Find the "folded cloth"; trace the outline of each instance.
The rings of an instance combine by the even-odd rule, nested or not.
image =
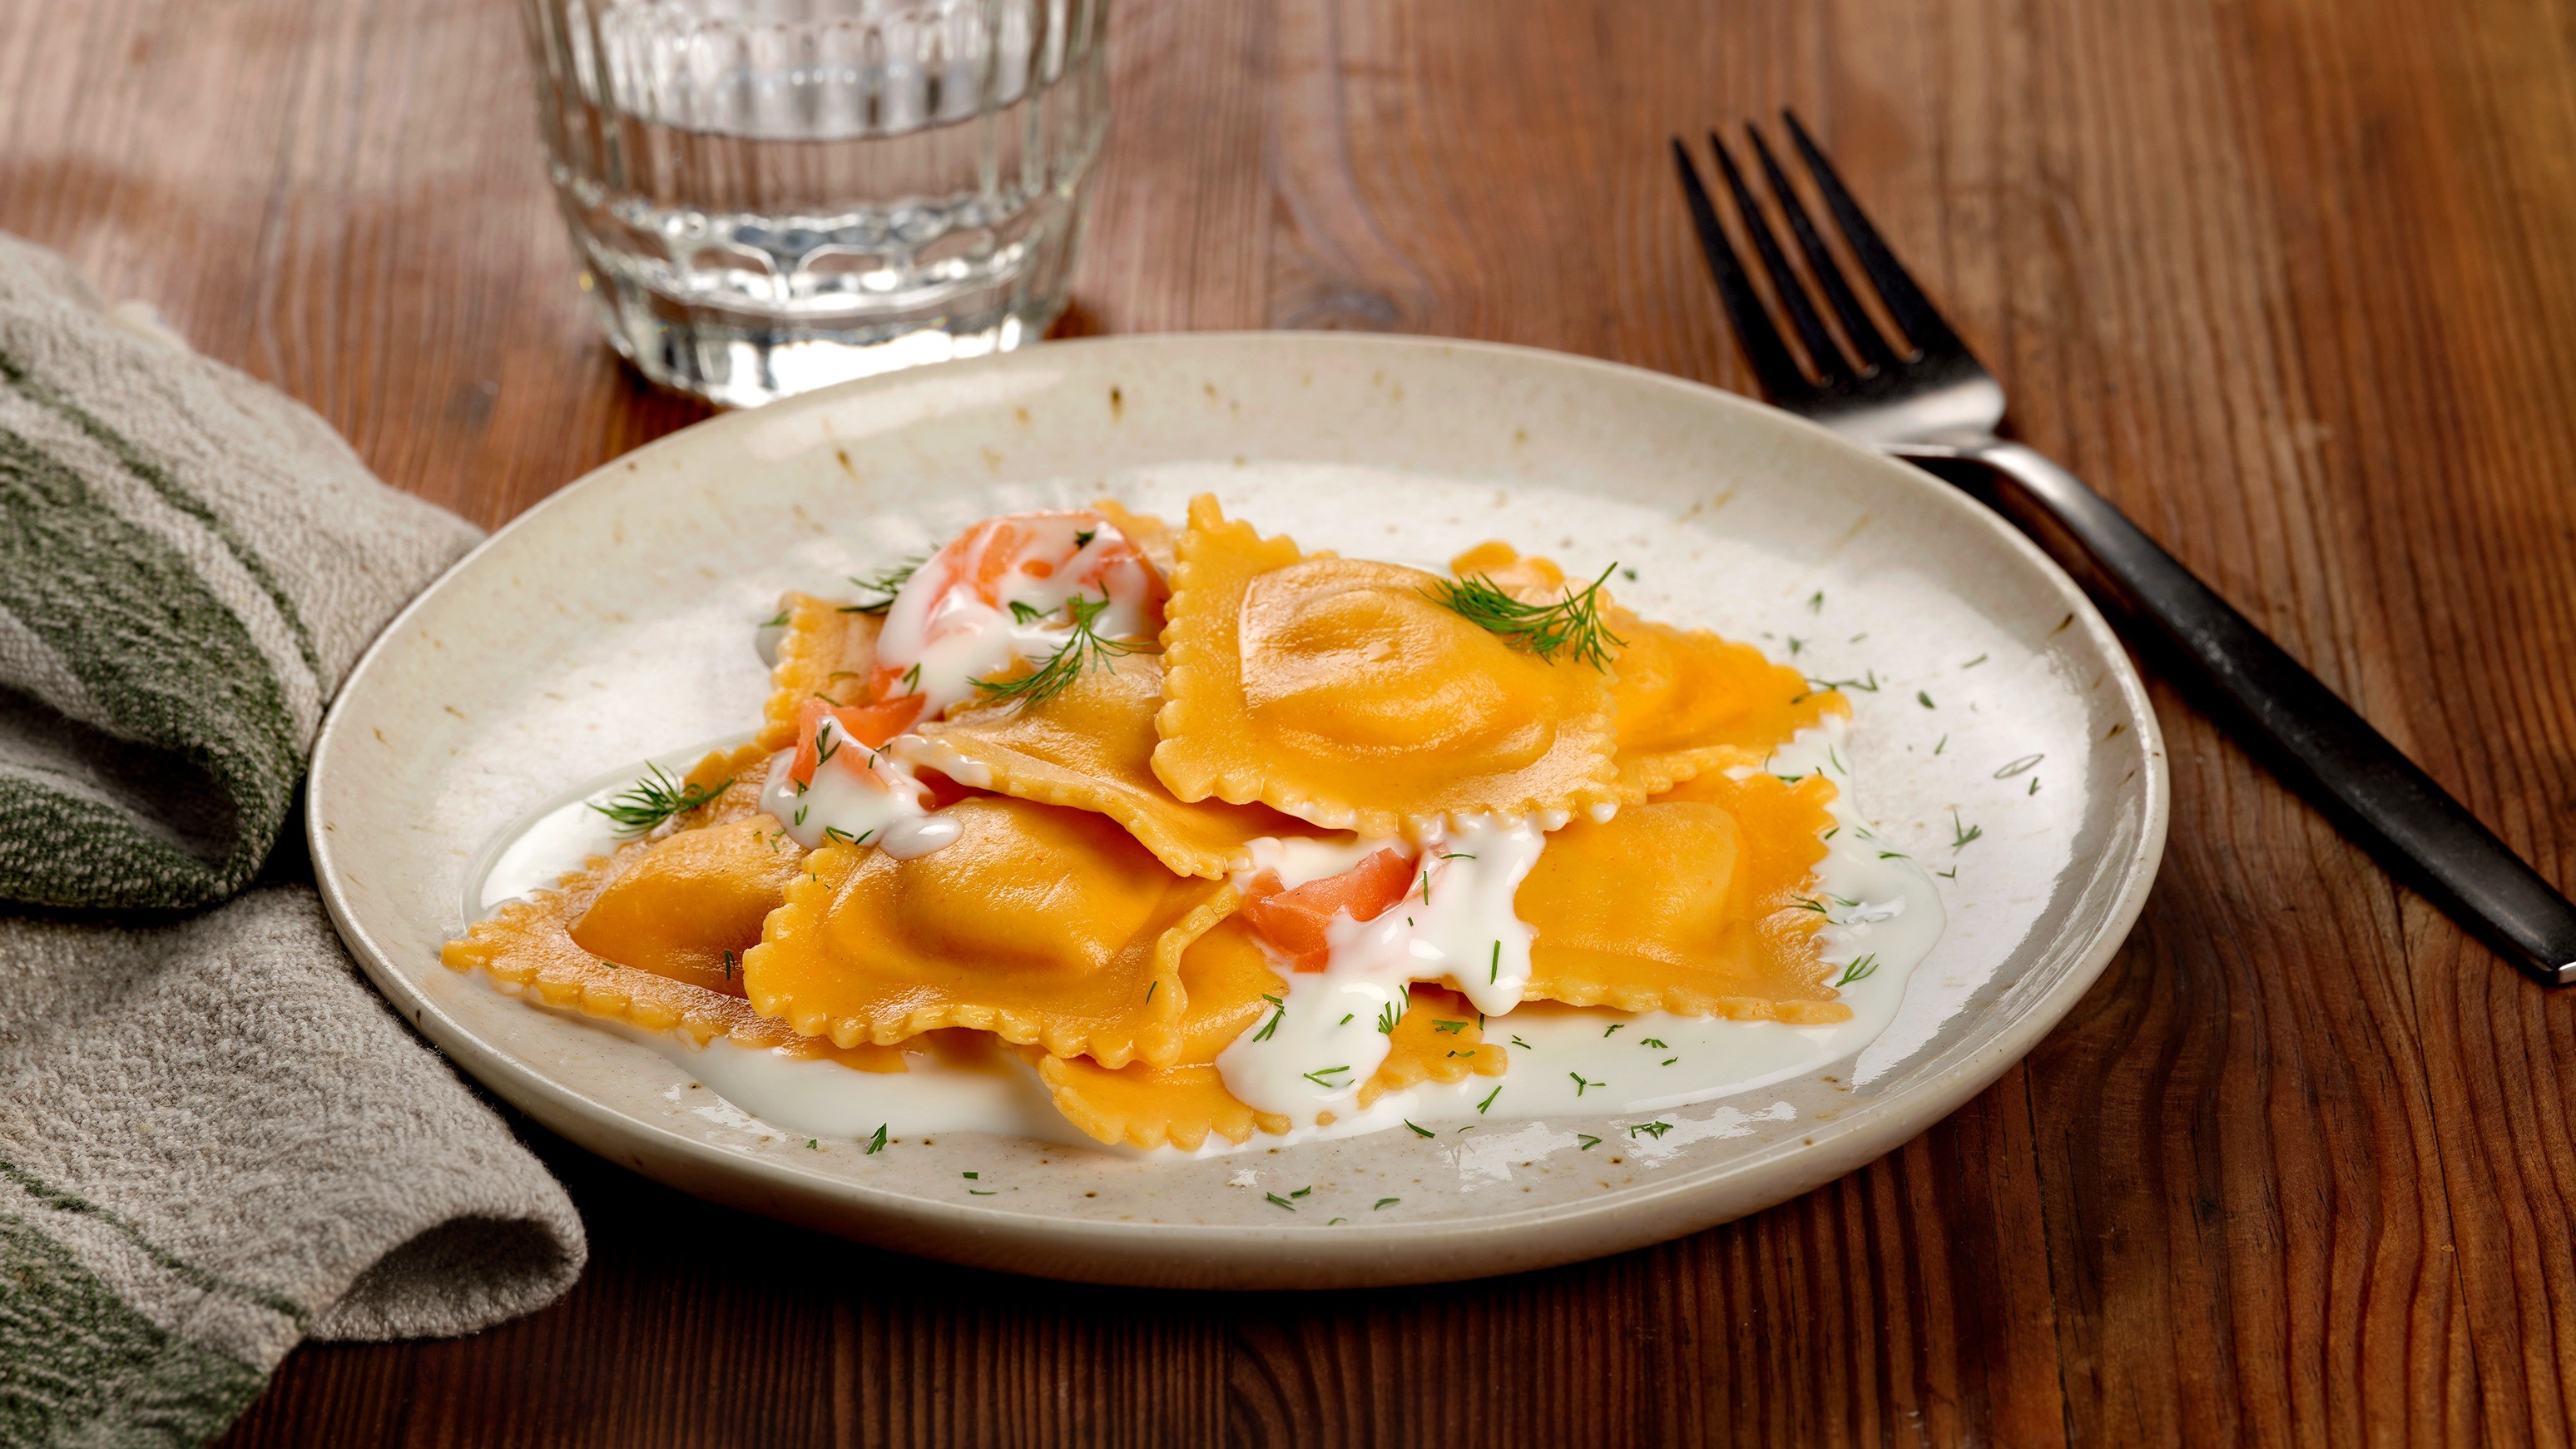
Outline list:
[[[300,1337],[379,1338],[471,1332],[552,1302],[578,1276],[587,1248],[575,1209],[544,1169],[361,980],[308,885],[250,885],[280,841],[325,703],[394,610],[474,542],[468,524],[379,483],[321,420],[294,402],[104,308],[59,257],[0,235],[0,1444],[199,1443],[224,1429]]]

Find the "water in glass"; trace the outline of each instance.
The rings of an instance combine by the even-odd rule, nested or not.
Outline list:
[[[1037,338],[1062,310],[1085,203],[1085,179],[1106,123],[1105,0],[524,0],[551,176],[583,265],[582,283],[612,344],[654,381],[741,406],[892,368],[1009,348]]]

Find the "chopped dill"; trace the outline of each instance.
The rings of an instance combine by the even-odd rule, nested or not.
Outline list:
[[[1465,1021],[1435,1020],[1433,1024],[1435,1031],[1445,1034],[1455,1034],[1461,1031],[1469,1024]]]
[[[1272,1204],[1284,1210],[1295,1212],[1295,1204],[1275,1192],[1265,1193],[1265,1199]]]
[[[1577,1134],[1580,1145],[1579,1150],[1587,1151],[1601,1143],[1601,1137],[1586,1134]]]
[[[872,1155],[884,1150],[887,1144],[889,1124],[881,1123],[864,1150],[866,1154]]]
[[[1015,622],[1023,625],[1037,622],[1045,616],[1046,612],[1022,600],[1010,600],[1009,606]]]
[[[648,764],[648,774],[604,803],[589,807],[610,819],[621,839],[644,835],[676,815],[710,803],[732,783],[730,777],[711,786],[683,785],[657,766]]]
[[[1614,563],[1581,590],[1550,604],[1533,604],[1512,596],[1483,575],[1433,583],[1425,592],[1436,601],[1475,624],[1548,661],[1561,652],[1601,670],[1611,663],[1610,647],[1627,643],[1610,631],[1602,612],[1601,586],[1615,567]]]
[[[1836,680],[1810,677],[1806,680],[1809,695],[1842,689],[1873,693],[1880,691],[1883,682],[1876,680],[1874,667],[1861,678]],[[1810,696],[1801,694],[1800,700]]]
[[[1388,1197],[1377,1200],[1372,1210],[1381,1210],[1387,1206],[1400,1203],[1401,1199],[1397,1197]]]
[[[1530,1044],[1514,1033],[1509,1039],[1513,1045],[1524,1050],[1532,1050]]]
[[[1657,1049],[1667,1049],[1667,1043],[1659,1038],[1646,1038],[1639,1041],[1641,1046]]]
[[[1672,1130],[1673,1124],[1659,1120],[1650,1122],[1630,1125],[1626,1130],[1632,1138],[1641,1131],[1658,1140],[1666,1133]]]
[[[1874,953],[1867,953],[1853,960],[1833,984],[1837,988],[1866,978],[1874,974],[1878,966]]]
[[[1278,996],[1265,993],[1261,999],[1272,1004],[1275,1012],[1252,1039],[1256,1042],[1267,1040],[1274,1034],[1285,1014],[1284,1001]]]
[[[1337,1074],[1349,1072],[1351,1068],[1347,1065],[1334,1065],[1300,1075],[1305,1079],[1327,1090],[1339,1091],[1345,1084],[1324,1080]]]
[[[1055,696],[1086,672],[1107,667],[1112,659],[1139,653],[1160,653],[1160,645],[1152,642],[1111,640],[1096,632],[1096,620],[1111,607],[1107,595],[1096,598],[1078,594],[1066,601],[1073,628],[1056,653],[1026,673],[1006,679],[978,678],[972,683],[986,699],[1035,705]]]
[[[1408,1119],[1400,1119],[1406,1127],[1419,1137],[1429,1138],[1436,1135],[1433,1131],[1413,1123]]]
[[[1917,699],[1919,704],[1926,709],[1933,709],[1937,707],[1927,691],[1918,690]]]
[[[1503,1087],[1497,1085],[1476,1107],[1480,1115],[1485,1113],[1498,1096]]]
[[[879,597],[865,599],[845,608],[844,612],[883,614],[889,609],[899,591],[921,565],[927,561],[927,556],[917,555],[900,564],[867,578],[852,576],[849,581],[860,589]]]
[[[1390,1035],[1406,1014],[1406,1004],[1401,1002],[1388,1002],[1382,1006],[1377,1022],[1377,1028],[1380,1034]]]
[[[1954,851],[1982,837],[1983,831],[1981,826],[1974,827],[1966,826],[1961,822],[1958,812],[1954,806]]]
[[[1604,1085],[1601,1081],[1590,1080],[1575,1072],[1568,1072],[1569,1077],[1576,1083],[1578,1100],[1589,1087]]]
[[[763,623],[760,627],[765,628],[773,628],[784,627],[789,621],[791,612],[783,607],[771,618]]]

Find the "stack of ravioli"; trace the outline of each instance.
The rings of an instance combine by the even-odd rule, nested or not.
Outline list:
[[[1750,646],[1643,619],[1601,595],[1604,651],[1540,650],[1450,604],[1446,583],[1470,578],[1537,607],[1576,593],[1555,564],[1487,543],[1453,560],[1451,575],[1315,552],[1232,519],[1202,496],[1180,530],[1106,502],[1079,516],[1086,531],[1122,535],[1153,568],[1158,628],[1099,655],[1042,697],[995,688],[921,719],[877,656],[886,604],[790,594],[760,736],[709,755],[684,780],[689,809],[471,928],[443,957],[543,1006],[879,1072],[967,1067],[1035,1071],[1066,1118],[1101,1142],[1188,1149],[1311,1125],[1248,1107],[1227,1091],[1217,1058],[1325,960],[1277,927],[1279,882],[1258,869],[1263,840],[1371,841],[1408,862],[1464,817],[1522,816],[1556,827],[1511,902],[1532,935],[1524,1000],[1817,1025],[1847,1018],[1819,955],[1814,879],[1834,786],[1819,773],[1790,782],[1759,769],[1774,749],[1848,705]],[[792,761],[810,777],[821,718],[917,777],[956,836],[941,848],[900,854],[838,834],[809,851],[763,808],[763,782]],[[1509,1057],[1447,980],[1421,981],[1355,1107],[1417,1083],[1504,1074]],[[1040,667],[1024,658],[995,683]]]

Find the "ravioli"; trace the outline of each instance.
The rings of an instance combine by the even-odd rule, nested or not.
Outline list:
[[[779,639],[772,671],[772,685],[757,743],[769,753],[797,746],[801,713],[807,701],[819,699],[837,707],[858,706],[870,699],[867,682],[873,667],[882,618],[846,605],[792,591],[781,598],[785,631]]]
[[[632,841],[562,877],[556,888],[506,905],[441,950],[443,964],[464,973],[480,969],[499,985],[543,1006],[618,1021],[651,1031],[679,1030],[701,1046],[720,1035],[746,1047],[830,1058],[867,1071],[903,1071],[902,1053],[873,1045],[844,1050],[754,1013],[744,999],[739,965],[804,852],[757,809],[757,785],[744,783],[762,752],[750,746],[737,752],[710,754],[683,782],[707,787],[734,780],[712,803],[678,818],[679,827],[660,839]]]
[[[1407,1010],[1390,1034],[1389,1054],[1357,1094],[1357,1104],[1364,1110],[1387,1092],[1402,1090],[1429,1081],[1450,1084],[1471,1075],[1500,1077],[1508,1067],[1507,1051],[1498,1044],[1483,1042],[1482,1016],[1457,992],[1435,985],[1417,984],[1410,987]]]
[[[1760,765],[1801,730],[1820,725],[1828,714],[1848,717],[1851,708],[1840,691],[1814,689],[1797,669],[1773,663],[1752,645],[1728,641],[1713,633],[1649,622],[1615,607],[1609,616],[1613,630],[1626,642],[1617,657],[1613,687],[1618,735],[1618,789],[1623,802],[1639,802],[1706,773]]]
[[[1113,1071],[1087,1059],[1042,1058],[1039,1078],[1066,1119],[1103,1142],[1147,1148],[1168,1145],[1194,1151],[1212,1134],[1238,1146],[1256,1131],[1284,1135],[1294,1124],[1284,1116],[1256,1111],[1230,1094],[1215,1063],[1219,1053],[1266,1015],[1289,990],[1237,916],[1201,936],[1184,955],[1181,970],[1191,1001],[1182,1023],[1182,1057],[1170,1067],[1150,1067],[1140,1062]],[[1480,1017],[1460,995],[1435,985],[1412,986],[1407,1011],[1390,1035],[1388,1056],[1356,1096],[1362,1110],[1384,1095],[1429,1081],[1452,1082],[1473,1075],[1503,1076],[1508,1064],[1503,1047],[1482,1041]]]
[[[1179,971],[1187,1004],[1175,1026],[1179,1044],[1176,1061],[1160,1067],[1134,1061],[1114,1070],[1088,1058],[1044,1057],[1038,1063],[1039,1078],[1066,1119],[1099,1141],[1148,1148],[1168,1145],[1195,1151],[1211,1133],[1238,1146],[1256,1130],[1277,1134],[1290,1130],[1289,1119],[1250,1108],[1227,1092],[1214,1060],[1238,1035],[1250,1028],[1288,989],[1237,916],[1231,916],[1195,939],[1181,955]]]
[[[1517,649],[1436,600],[1437,576],[1392,564],[1305,554],[1287,537],[1263,538],[1245,523],[1226,521],[1212,496],[1192,502],[1162,636],[1166,677],[1153,771],[1180,801],[1261,802],[1321,826],[1375,835],[1416,834],[1441,814],[1575,812],[1614,805],[1613,710],[1604,672],[1560,654],[1554,663]]]
[[[745,984],[755,1010],[846,1046],[868,1041],[888,1045],[937,1027],[970,1026],[1065,1057],[1089,1055],[1114,1068],[1137,1058],[1167,1066],[1180,1052],[1178,1022],[1186,1003],[1177,965],[1186,946],[1237,907],[1231,887],[1169,873],[1117,823],[1101,815],[1003,797],[976,797],[943,811],[963,832],[954,843],[908,860],[865,846],[831,844],[813,853],[743,963]]]
[[[1819,725],[1828,713],[1849,717],[1849,704],[1838,691],[1813,689],[1799,670],[1772,662],[1753,646],[1726,640],[1709,630],[1688,630],[1650,621],[1615,603],[1605,613],[1616,651],[1611,686],[1615,715],[1617,791],[1622,804],[1635,804],[1705,772],[1759,765],[1801,730]],[[1521,555],[1507,543],[1487,542],[1458,555],[1450,564],[1454,576],[1484,578],[1525,602],[1548,603],[1567,592],[1567,580],[1558,565],[1543,557]]]
[[[1849,1019],[1818,953],[1826,903],[1810,894],[1835,788],[1819,773],[1792,785],[1758,771],[1740,780],[1707,773],[1603,822],[1578,821],[1555,835],[1515,895],[1515,912],[1534,932],[1526,996],[1577,1005],[1819,1025]]]
[[[1176,562],[1176,538],[1169,524],[1159,516],[1132,512],[1116,499],[1102,498],[1092,503],[1092,511],[1099,514],[1128,539],[1162,576],[1168,579]]]
[[[1165,866],[1177,874],[1219,878],[1250,865],[1249,842],[1255,839],[1317,834],[1313,826],[1260,804],[1182,803],[1153,774],[1150,762],[1157,740],[1153,721],[1162,699],[1163,667],[1158,657],[1134,653],[1080,675],[1062,691],[1036,704],[977,704],[952,710],[949,720],[922,726],[897,752],[911,761],[1013,797],[1107,814],[1124,826]]]

